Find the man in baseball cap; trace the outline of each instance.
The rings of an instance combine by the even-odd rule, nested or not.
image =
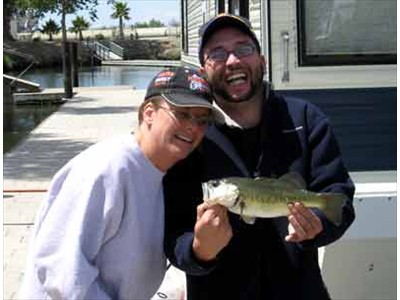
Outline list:
[[[201,65],[204,65],[204,56],[203,58],[204,47],[209,39],[215,32],[224,27],[233,27],[239,30],[250,37],[253,41],[259,54],[261,52],[260,45],[255,33],[249,20],[240,16],[223,13],[212,18],[201,27],[199,31],[200,40],[199,49],[199,58]]]
[[[340,150],[327,117],[315,106],[304,100],[291,98],[274,91],[269,82],[265,81],[266,59],[260,51],[260,45],[248,20],[238,16],[221,14],[208,21],[200,30],[199,58],[201,65],[200,70],[211,86],[215,103],[225,115],[225,122],[209,128],[202,143],[199,157],[189,156],[174,167],[164,181],[164,192],[166,209],[164,245],[167,256],[174,265],[186,272],[188,299],[206,300],[213,299],[261,300],[266,299],[313,299],[326,300],[330,298],[323,281],[318,263],[318,248],[341,238],[355,218],[353,203],[354,186],[342,160]],[[235,177],[280,177],[289,172],[294,172],[304,179],[306,188],[315,192],[341,193],[347,197],[339,209],[342,215],[342,222],[338,226],[329,221],[322,211],[306,206],[297,198],[288,204],[288,217],[270,219],[264,218],[249,220],[233,213],[219,205],[210,206],[202,200],[201,183],[220,178]],[[246,208],[242,207],[244,217]]]

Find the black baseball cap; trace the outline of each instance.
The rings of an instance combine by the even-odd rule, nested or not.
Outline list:
[[[210,86],[205,78],[195,69],[187,67],[180,67],[176,68],[170,68],[162,70],[153,78],[148,87],[144,100],[157,96],[162,96],[169,104],[179,107],[202,107],[211,109],[215,120],[222,121],[222,116],[216,107],[213,106],[213,97]]]
[[[245,34],[249,36],[254,42],[256,46],[258,52],[261,53],[260,45],[251,24],[249,20],[243,17],[229,14],[225,13],[221,13],[211,19],[201,26],[199,30],[200,41],[199,48],[199,60],[202,66],[204,64],[203,53],[203,49],[210,37],[218,30],[222,28],[229,27],[233,27],[241,31]]]

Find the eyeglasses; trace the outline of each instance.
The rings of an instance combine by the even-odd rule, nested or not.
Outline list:
[[[231,51],[228,51],[222,47],[214,48],[216,49],[211,50],[205,60],[210,59],[213,61],[218,62],[225,62],[231,53],[232,53],[238,58],[242,58],[248,56],[253,55],[256,49],[252,44],[244,44],[239,46],[235,49]]]
[[[199,116],[195,116],[187,112],[172,109],[159,105],[158,108],[162,109],[169,113],[171,117],[179,121],[180,122],[184,122],[188,121],[200,127],[205,127],[211,124],[213,120],[213,116],[211,114],[209,115]]]

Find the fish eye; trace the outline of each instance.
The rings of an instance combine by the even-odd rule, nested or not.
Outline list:
[[[217,180],[212,180],[210,183],[212,187],[218,187],[219,183],[219,181]]]

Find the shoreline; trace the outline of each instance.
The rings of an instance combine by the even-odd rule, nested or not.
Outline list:
[[[130,65],[130,64],[146,66],[155,64],[154,62],[161,66],[180,63],[181,62],[180,53],[180,49],[174,41],[144,40],[121,40],[120,42],[124,50],[123,60],[99,60],[94,58],[91,50],[78,41],[78,64],[81,66],[104,65],[117,64]],[[62,67],[62,46],[60,42],[38,41],[33,42],[19,41],[4,41],[3,44],[3,72],[8,73],[22,71],[32,64],[31,68],[37,69],[56,68]]]

